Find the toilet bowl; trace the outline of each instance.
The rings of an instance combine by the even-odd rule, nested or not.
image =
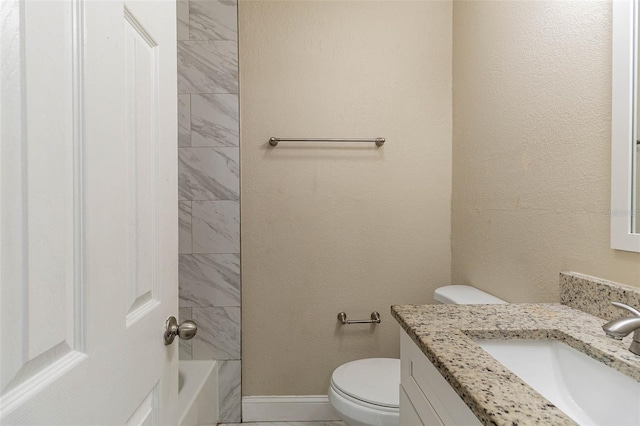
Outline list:
[[[399,396],[400,374],[400,360],[387,358],[369,358],[352,361],[342,365],[334,370],[328,392],[329,402],[344,422],[350,426],[399,426]],[[507,302],[473,287],[464,285],[451,285],[436,289],[434,296],[436,303],[445,304],[503,304]]]
[[[344,421],[350,426],[394,426],[399,424],[399,395],[398,391],[400,382],[400,360],[387,358],[368,358],[349,362],[340,366],[333,372],[328,395],[330,403]]]

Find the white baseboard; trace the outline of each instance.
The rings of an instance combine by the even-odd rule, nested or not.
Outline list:
[[[284,421],[324,421],[341,420],[329,402],[327,395],[320,395],[298,396],[293,396],[248,396],[242,397],[242,418],[243,422],[261,421],[261,422]]]

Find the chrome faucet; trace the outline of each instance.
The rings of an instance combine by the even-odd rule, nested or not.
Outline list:
[[[635,316],[631,318],[621,318],[610,321],[604,325],[602,327],[608,337],[620,340],[634,331],[633,339],[629,349],[633,353],[640,356],[640,311],[623,303],[617,302],[611,302],[615,306],[626,310],[632,313]]]

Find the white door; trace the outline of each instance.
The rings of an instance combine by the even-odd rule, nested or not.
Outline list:
[[[177,343],[166,347],[162,339],[166,318],[177,313],[177,214],[175,1],[71,0],[1,0],[0,5],[0,128],[1,132],[0,253],[0,424],[109,424],[176,424],[177,378]]]

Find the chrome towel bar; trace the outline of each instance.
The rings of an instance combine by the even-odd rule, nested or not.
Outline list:
[[[369,143],[375,143],[377,147],[381,147],[385,142],[385,138],[380,137],[369,139],[359,139],[337,138],[281,138],[271,137],[269,140],[269,145],[273,147],[277,146],[279,142],[349,142],[362,143],[360,142]]]
[[[353,324],[361,324],[370,323],[377,324],[381,322],[380,314],[375,311],[371,313],[370,320],[347,320],[347,314],[344,312],[340,312],[337,317],[339,322],[344,325]]]

